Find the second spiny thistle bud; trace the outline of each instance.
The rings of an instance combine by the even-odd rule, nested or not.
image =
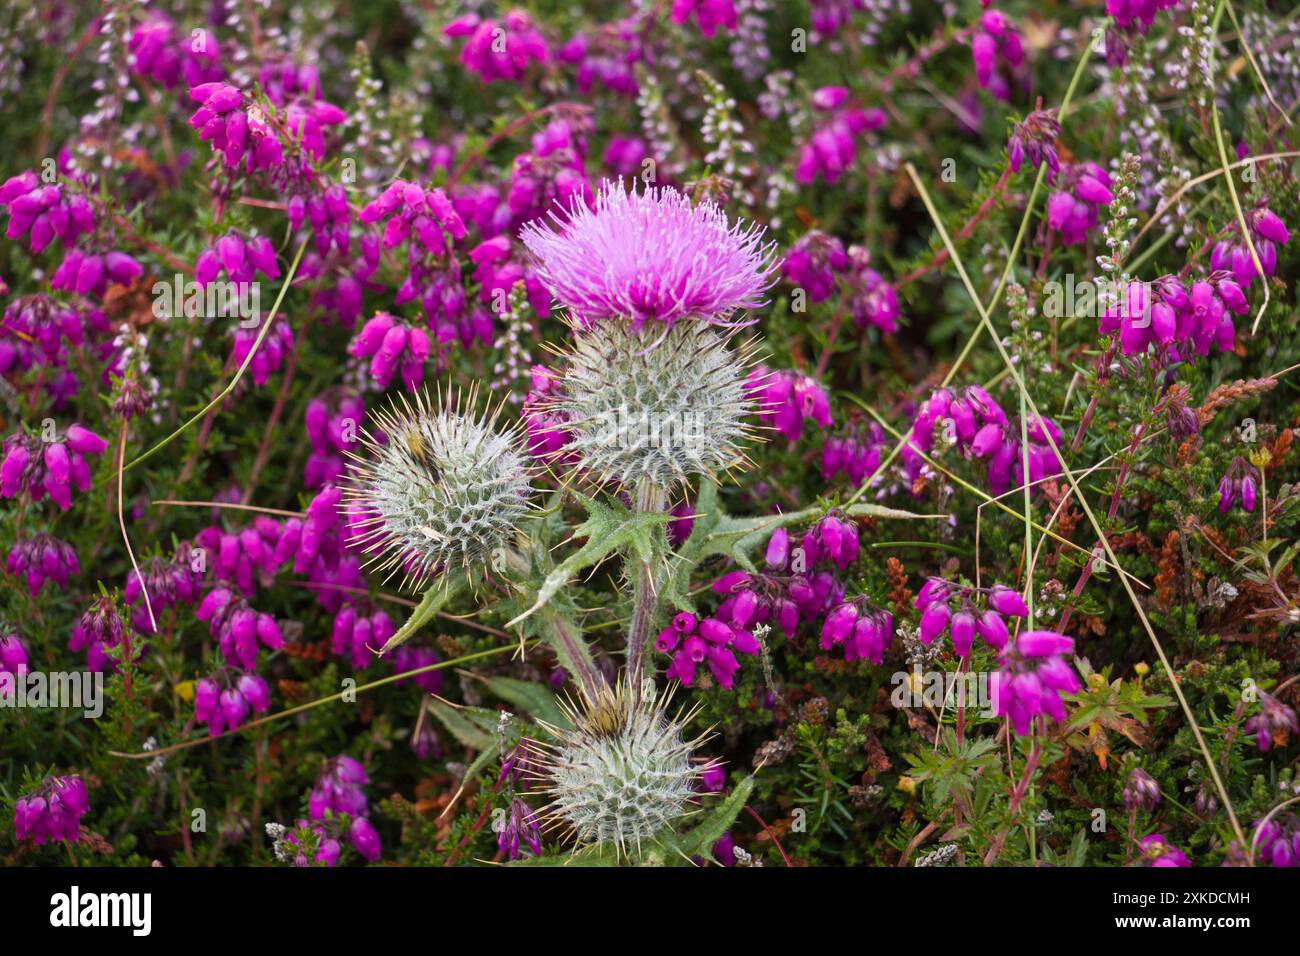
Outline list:
[[[369,554],[371,563],[389,575],[403,571],[410,587],[432,576],[457,571],[473,575],[494,564],[501,550],[512,546],[519,524],[529,511],[531,471],[516,428],[502,429],[498,423],[499,410],[484,417],[461,409],[461,401],[429,397],[422,393],[411,403],[404,397],[389,410],[374,415],[374,423],[386,440],[365,433],[365,456],[353,456],[351,497],[355,535],[351,541]],[[463,404],[472,409],[476,397],[472,393]]]

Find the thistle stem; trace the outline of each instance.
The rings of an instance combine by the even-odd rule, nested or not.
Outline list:
[[[633,611],[628,633],[626,658],[629,683],[635,692],[639,692],[644,671],[645,650],[652,621],[657,610],[658,601],[651,562],[644,562],[638,567]],[[663,511],[666,497],[662,489],[646,480],[638,486],[635,505],[639,513],[659,513]]]

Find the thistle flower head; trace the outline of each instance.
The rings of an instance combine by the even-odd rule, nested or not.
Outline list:
[[[688,741],[682,732],[694,713],[670,717],[667,712],[671,692],[660,695],[633,689],[626,680],[613,687],[605,686],[592,697],[564,705],[570,728],[548,727],[556,741],[549,745],[533,744],[531,752],[546,783],[541,789],[552,798],[544,813],[545,826],[570,829],[578,843],[611,846],[623,854],[652,840],[689,813],[698,778],[717,764],[692,764],[691,755],[709,734]]]
[[[645,483],[664,489],[680,486],[696,475],[710,475],[744,461],[741,445],[752,433],[746,419],[758,406],[745,382],[750,363],[746,350],[733,351],[726,336],[701,323],[685,323],[669,327],[659,345],[649,348],[628,325],[619,324],[578,333],[562,364],[555,390],[543,398],[539,410],[569,437],[559,454],[577,458],[588,473],[602,481],[616,480],[631,490]]]
[[[488,563],[511,541],[529,508],[531,470],[516,428],[499,429],[496,412],[482,417],[460,410],[460,400],[452,400],[449,392],[446,400],[420,392],[412,403],[405,398],[372,418],[385,440],[365,432],[366,456],[352,455],[355,486],[349,491],[354,510],[362,513],[352,524],[358,532],[350,542],[369,554],[372,565],[391,574],[404,569],[408,584],[428,576],[462,568],[471,574]],[[472,408],[476,399],[472,392],[465,404]]]
[[[603,182],[593,208],[575,200],[564,217],[550,214],[560,231],[554,231],[541,219],[526,224],[520,237],[539,261],[538,275],[583,327],[603,319],[626,318],[637,331],[651,318],[670,325],[688,317],[724,324],[734,311],[761,306],[763,293],[774,280],[773,244],[762,244],[762,227],[729,225],[725,213],[713,202],[706,199],[693,206],[689,196],[670,187],[625,191],[621,183]]]

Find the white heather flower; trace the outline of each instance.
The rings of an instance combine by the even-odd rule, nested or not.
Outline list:
[[[404,569],[408,583],[461,568],[472,575],[493,563],[501,550],[512,545],[520,522],[529,512],[531,470],[516,427],[498,429],[498,411],[483,417],[461,411],[448,392],[447,401],[418,393],[412,405],[404,395],[391,409],[374,415],[374,423],[385,437],[383,442],[367,431],[362,434],[367,456],[351,456],[354,485],[348,492],[353,502],[355,536],[350,543],[360,545],[374,566],[390,575]],[[471,392],[466,403],[472,409],[476,396]]]

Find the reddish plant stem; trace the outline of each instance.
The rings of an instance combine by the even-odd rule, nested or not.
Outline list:
[[[955,239],[962,240],[970,238],[977,226],[993,209],[1004,195],[1009,181],[1010,169],[1006,167],[991,193],[977,209],[973,215],[955,234]],[[894,288],[900,288],[922,277],[947,262],[949,255],[946,248],[940,250],[930,262],[915,269],[896,280]]]
[[[753,808],[746,804],[745,809],[763,828],[769,835],[780,854],[785,864],[789,868],[793,865],[789,857],[783,848],[776,834],[757,813]]]
[[[260,473],[269,457],[272,436],[281,418],[291,388],[303,345],[311,325],[310,318],[298,333],[294,349],[287,362],[279,392],[268,419],[261,442],[241,498],[241,503],[249,504]]]
[[[500,131],[492,136],[477,150],[466,157],[452,173],[448,180],[448,185],[458,182],[464,174],[483,160],[493,147],[530,123],[550,114],[570,112],[579,115],[591,112],[592,108],[583,104],[566,101],[549,105],[529,112],[513,121]]]
[[[1026,763],[1025,769],[1012,794],[1008,813],[1013,816],[1018,810],[1026,795],[1033,775],[1037,768],[1042,755],[1042,746],[1040,740],[1036,735],[1033,747]],[[1003,848],[1007,836],[1010,831],[1009,827],[999,832],[983,861],[985,867],[991,866]]]

